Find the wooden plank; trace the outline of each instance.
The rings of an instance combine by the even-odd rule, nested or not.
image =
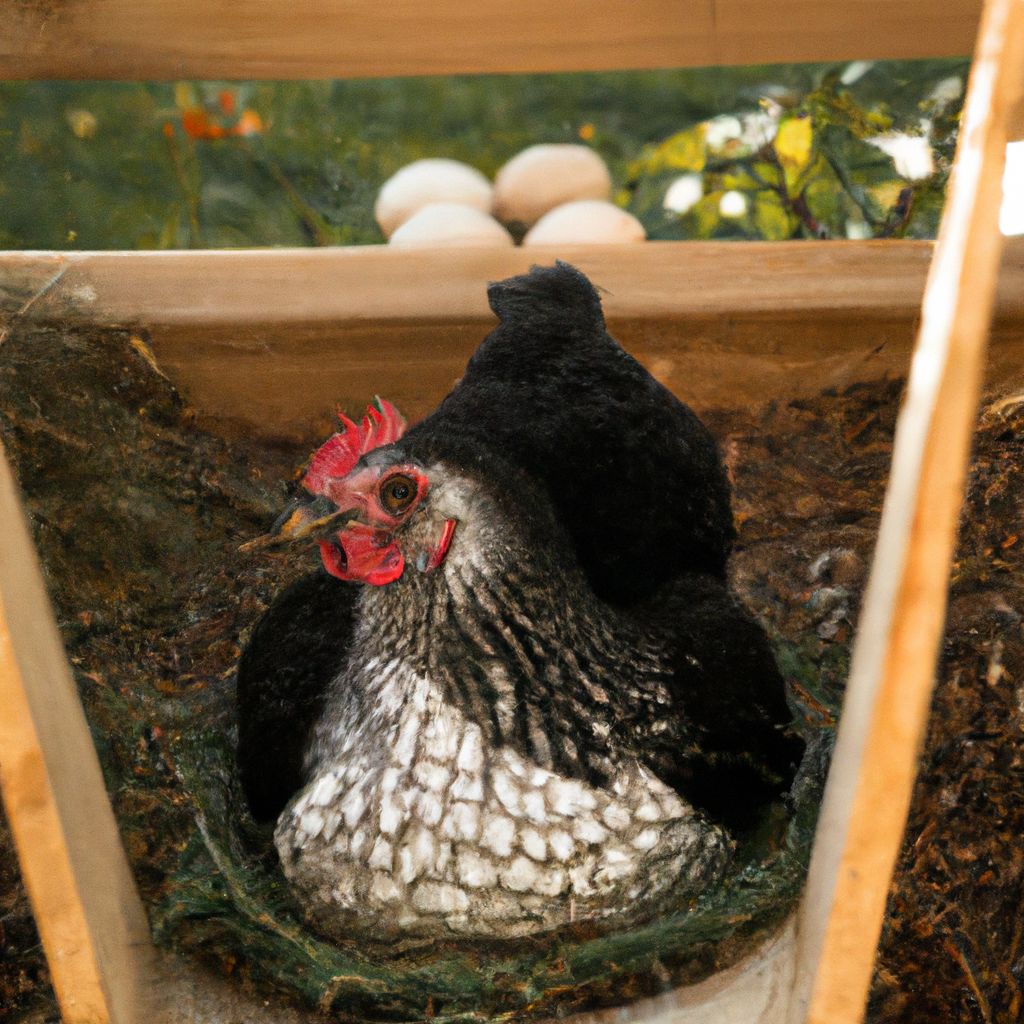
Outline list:
[[[854,1024],[862,1020],[890,879],[904,830],[934,683],[935,665],[944,626],[949,570],[954,548],[997,277],[1001,239],[997,226],[1009,115],[1024,90],[1024,0],[989,0],[983,17],[946,209],[924,299],[920,332],[895,439],[893,464],[872,568],[854,649],[849,683],[819,825],[799,927],[799,953],[790,1024]]]
[[[394,0],[385,6],[369,0],[251,0],[244,4],[223,0],[206,0],[201,9],[173,0],[73,0],[0,0],[0,78],[157,80],[191,78],[236,79],[342,78],[470,73],[518,73],[960,55],[971,51],[981,0],[773,0],[755,5],[737,0],[635,0],[627,6],[613,0],[589,0],[557,5],[544,0],[479,0],[475,2]]]
[[[0,627],[0,788],[65,1024],[135,1024],[150,945],[148,927],[121,844],[92,741],[60,639],[6,459],[0,457]]]
[[[379,246],[329,248],[143,252],[0,253],[0,311],[105,323],[137,321],[161,325],[330,323],[335,325],[446,322],[489,319],[486,283],[527,271],[531,265],[562,258],[576,265],[601,286],[608,315],[622,318],[729,313],[744,309],[782,312],[833,308],[873,315],[917,309],[934,243],[887,241],[859,242],[650,242],[639,245],[410,250]],[[1013,284],[1024,284],[1024,246],[1011,249],[1005,302],[1024,309],[1024,297],[1014,293]]]
[[[78,323],[138,325],[146,330],[160,364],[199,411],[227,430],[233,422],[263,434],[309,439],[326,428],[329,411],[339,402],[355,413],[375,393],[385,394],[413,418],[425,414],[445,394],[494,320],[486,304],[486,284],[559,256],[577,264],[600,286],[613,334],[661,380],[698,408],[810,394],[851,381],[905,373],[933,243],[930,242],[671,243],[547,250],[399,251],[384,247],[291,251],[0,255],[0,336],[21,318]],[[1019,346],[1024,333],[1024,238],[1008,244],[999,296],[993,381],[1004,383],[1020,371]]]
[[[730,315],[744,312],[811,317],[830,311],[861,317],[917,315],[934,244],[928,241],[875,241],[711,242],[652,242],[636,245],[413,250],[376,246],[333,248],[135,252],[0,252],[0,323],[18,316],[100,323],[143,323],[162,326],[242,326],[262,323],[284,328],[299,324],[396,326],[409,323],[444,323],[491,319],[486,298],[486,284],[562,258],[580,268],[599,285],[608,316],[623,319]],[[1024,239],[1007,243],[997,305],[1000,315],[1024,316]]]
[[[1024,140],[1024,98],[1016,106],[1010,117],[1010,123],[1008,132],[1010,140]],[[1024,183],[1021,183],[1021,187],[1024,187]]]

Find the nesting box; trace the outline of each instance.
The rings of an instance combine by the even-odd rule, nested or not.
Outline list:
[[[214,432],[296,439],[338,402],[354,408],[387,382],[389,398],[415,418],[437,404],[490,324],[485,283],[522,272],[546,255],[571,261],[601,287],[611,331],[655,376],[699,409],[795,398],[906,370],[917,338],[881,531],[807,888],[796,916],[750,957],[705,981],[629,1007],[628,1018],[842,1024],[861,1016],[891,868],[904,823],[943,616],[949,563],[990,313],[995,312],[988,380],[1001,386],[1020,379],[1019,343],[1024,333],[1024,245],[1007,244],[997,288],[1000,248],[995,226],[999,171],[1024,66],[1024,13],[1018,0],[990,0],[982,26],[956,172],[940,242],[652,243],[636,247],[426,252],[362,250],[161,253],[5,254],[0,264],[9,321],[143,326],[155,360]],[[511,12],[493,2],[380,12],[361,2],[214,6],[199,29],[186,4],[88,0],[63,10],[32,3],[16,5],[0,65],[9,76],[162,78],[167,76],[358,75],[544,70],[962,53],[971,48],[980,5],[945,1],[914,18],[914,4],[804,5],[782,0],[770,11],[647,0],[624,13],[612,3],[594,0],[586,17],[531,2]],[[5,531],[0,546],[0,779],[65,1021],[134,1023],[147,1015],[182,1021],[206,998],[187,977],[165,985],[150,950],[148,930],[8,472],[0,483]],[[242,20],[263,26],[260,37],[239,30]]]

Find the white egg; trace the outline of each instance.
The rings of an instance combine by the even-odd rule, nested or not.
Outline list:
[[[527,148],[508,161],[498,172],[494,186],[494,215],[504,223],[529,227],[548,211],[567,202],[584,199],[608,199],[611,193],[611,178],[605,163],[595,151],[584,146],[572,144],[541,144]]]
[[[425,205],[394,231],[388,244],[398,247],[422,247],[439,246],[448,247],[471,246],[513,246],[513,239],[507,230],[490,216],[476,208],[457,203],[443,202]]]
[[[527,234],[523,241],[524,245],[578,244],[614,244],[644,242],[646,235],[643,226],[635,217],[608,202],[596,200],[581,200],[564,204],[546,213]]]
[[[385,237],[390,237],[396,229],[427,204],[442,202],[460,203],[485,213],[491,209],[493,189],[488,179],[476,169],[459,161],[438,158],[418,160],[400,169],[381,186],[374,209],[375,217]]]

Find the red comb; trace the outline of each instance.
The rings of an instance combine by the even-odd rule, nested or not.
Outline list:
[[[303,486],[313,494],[319,493],[329,480],[346,476],[356,464],[362,455],[375,448],[392,443],[400,438],[406,429],[406,423],[400,412],[389,402],[378,398],[376,406],[370,405],[361,423],[357,424],[342,413],[338,414],[344,429],[331,437],[315,452],[311,459],[303,479]]]

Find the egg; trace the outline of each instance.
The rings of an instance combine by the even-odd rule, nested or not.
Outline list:
[[[442,202],[428,204],[420,209],[393,232],[389,244],[396,247],[465,246],[513,246],[513,240],[509,232],[490,216],[476,208],[459,203]]]
[[[563,204],[545,214],[526,235],[523,241],[523,246],[562,244],[614,244],[644,242],[646,236],[644,227],[634,216],[606,201],[594,200],[581,200]]]
[[[493,189],[490,182],[481,172],[466,164],[450,159],[437,158],[418,160],[402,168],[386,181],[379,191],[374,210],[375,217],[385,237],[389,238],[396,230],[419,210],[428,204],[443,202],[458,203],[485,213],[491,209]]]
[[[550,210],[565,203],[585,199],[609,199],[611,192],[611,178],[605,163],[597,153],[588,147],[571,144],[541,144],[527,148],[508,161],[498,172],[494,186],[494,215],[504,223],[528,228]]]

